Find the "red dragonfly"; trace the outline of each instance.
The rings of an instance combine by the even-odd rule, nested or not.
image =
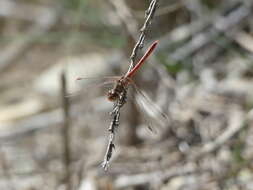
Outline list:
[[[165,118],[168,122],[167,116],[160,111],[160,108],[155,105],[148,97],[147,95],[138,88],[132,79],[133,76],[141,66],[154,50],[156,47],[158,43],[158,41],[154,41],[149,47],[143,56],[133,68],[124,75],[120,77],[109,77],[103,78],[107,80],[102,84],[109,84],[114,83],[114,86],[108,91],[107,96],[108,100],[111,101],[115,102],[116,101],[120,98],[121,94],[127,91],[129,86],[132,86],[135,91],[139,96],[137,97],[138,99],[136,102],[138,107],[141,107],[141,110],[145,109],[144,110],[149,112],[148,115],[152,115],[154,117],[160,117],[156,119],[166,121],[164,120]],[[88,78],[77,78],[77,80],[90,79]],[[152,132],[155,129],[152,129],[153,125],[152,123],[152,128],[150,125],[149,128]]]

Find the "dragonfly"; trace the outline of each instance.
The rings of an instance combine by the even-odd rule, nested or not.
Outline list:
[[[144,54],[131,70],[127,72],[123,75],[122,76],[110,77],[104,77],[105,81],[102,85],[111,84],[113,84],[112,88],[107,92],[107,99],[112,102],[114,102],[118,101],[120,97],[124,92],[125,95],[130,86],[133,87],[134,90],[137,95],[135,103],[140,109],[138,110],[144,110],[144,112],[150,112],[142,115],[148,115],[149,118],[150,118],[150,115],[160,121],[155,124],[150,124],[151,119],[148,119],[150,121],[145,121],[149,124],[148,128],[154,132],[154,126],[158,124],[159,123],[159,126],[164,125],[165,122],[169,120],[167,115],[163,113],[159,107],[142,91],[138,88],[133,79],[133,77],[147,59],[152,53],[156,47],[158,43],[158,41],[154,41],[149,47]],[[85,80],[90,78],[84,78],[80,77],[75,80],[81,81],[79,80]]]

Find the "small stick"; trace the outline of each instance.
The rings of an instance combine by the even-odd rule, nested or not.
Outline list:
[[[150,24],[156,10],[156,8],[158,4],[158,0],[152,0],[149,6],[149,7],[145,12],[145,17],[146,19],[140,31],[140,35],[139,38],[134,47],[132,53],[130,57],[130,65],[128,70],[128,74],[131,71],[134,66],[134,63],[139,49],[142,49],[144,45],[144,42],[147,30],[148,30],[148,27]]]
[[[116,130],[119,125],[120,111],[121,107],[126,103],[127,91],[124,91],[121,95],[119,99],[115,104],[113,111],[111,112],[112,120],[109,129],[108,129],[110,134],[109,135],[109,140],[107,148],[102,166],[106,171],[108,168],[111,157],[112,157],[113,149],[115,149],[114,141],[115,135]]]
[[[153,51],[157,44],[157,41],[152,44],[145,54],[137,64],[135,67],[134,64],[139,48],[140,50],[143,46],[143,45],[145,38],[146,32],[155,12],[157,6],[158,0],[152,0],[150,3],[149,7],[146,12],[146,16],[145,17],[146,19],[143,26],[140,31],[141,33],[139,37],[139,39],[133,49],[132,53],[130,57],[130,65],[128,70],[126,76],[130,76],[134,74],[136,70],[140,67],[145,60],[150,54]],[[102,163],[102,167],[106,170],[107,170],[113,153],[113,150],[115,147],[114,141],[115,137],[115,131],[119,125],[120,111],[121,107],[126,103],[127,93],[127,89],[119,96],[121,97],[117,100],[111,113],[112,119],[109,129],[109,140],[104,158],[104,159]]]
[[[66,77],[64,71],[63,71],[61,75],[61,91],[62,105],[64,116],[64,120],[62,132],[64,151],[64,163],[66,171],[65,179],[67,186],[67,190],[71,190],[72,185],[71,182],[71,175],[70,168],[71,160],[71,156],[70,135],[70,117],[69,112],[70,106],[69,99],[67,96],[67,86]]]

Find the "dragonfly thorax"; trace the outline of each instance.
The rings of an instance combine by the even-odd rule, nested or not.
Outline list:
[[[114,101],[118,100],[121,94],[126,91],[128,84],[128,82],[122,78],[123,79],[118,80],[115,84],[113,88],[110,90],[109,91],[107,95],[109,101]]]

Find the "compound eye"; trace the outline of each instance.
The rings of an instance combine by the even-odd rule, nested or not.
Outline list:
[[[108,100],[111,101],[115,101],[117,99],[117,95],[116,94],[113,90],[110,90],[107,95]]]

